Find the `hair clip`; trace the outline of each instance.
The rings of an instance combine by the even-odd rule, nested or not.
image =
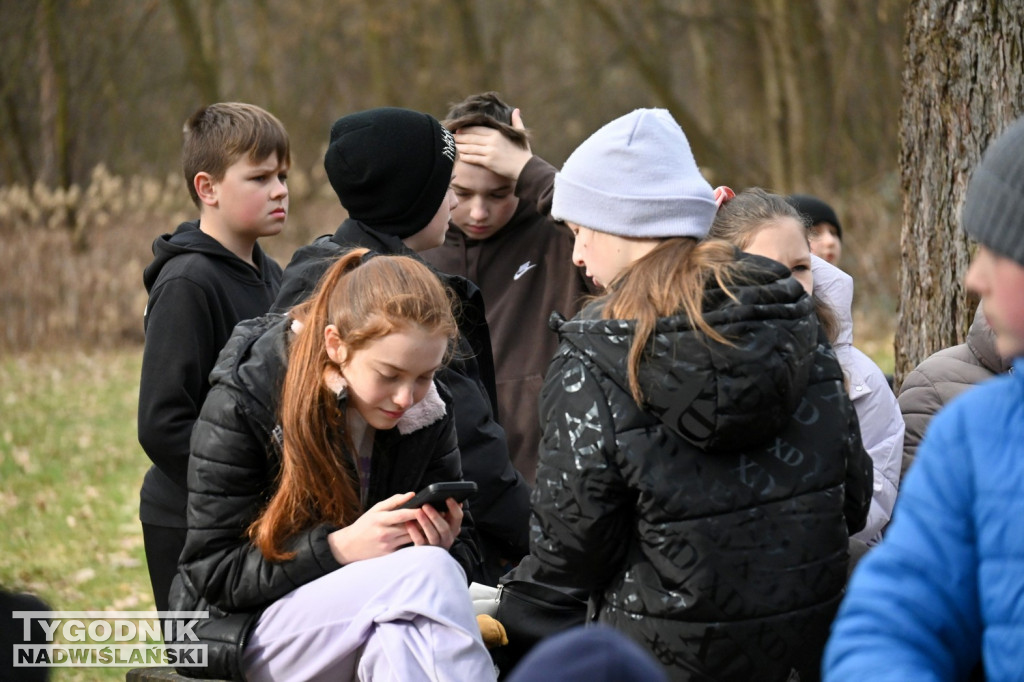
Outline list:
[[[720,208],[724,204],[736,196],[735,192],[727,186],[719,186],[714,189],[713,193],[717,208]]]

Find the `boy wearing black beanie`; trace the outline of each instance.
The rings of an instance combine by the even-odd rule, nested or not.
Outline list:
[[[402,108],[384,107],[342,116],[332,126],[324,163],[329,182],[349,215],[333,235],[324,236],[297,250],[284,272],[281,289],[272,310],[282,312],[308,298],[331,263],[353,248],[368,248],[374,253],[410,255],[442,244],[450,216],[457,202],[449,187],[457,151],[451,134],[430,115]],[[451,390],[457,409],[455,417],[464,477],[478,484],[478,492],[467,504],[482,546],[483,566],[470,580],[494,586],[505,562],[516,562],[528,552],[529,487],[511,464],[505,433],[497,422],[493,363],[482,295],[474,284],[464,278],[437,273],[439,278],[458,296],[456,315],[460,330],[459,347],[453,359],[437,376]]]

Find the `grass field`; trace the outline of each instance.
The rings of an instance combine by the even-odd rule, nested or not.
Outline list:
[[[148,462],[136,440],[136,412],[141,349],[84,354],[55,352],[44,355],[22,354],[0,358],[0,520],[0,586],[35,593],[57,610],[120,610],[149,611],[155,609],[146,572],[141,531],[138,519],[138,493]],[[50,679],[58,682],[124,679],[126,669],[80,668],[55,668]]]
[[[138,493],[148,462],[136,440],[136,415],[141,349],[84,353],[19,354],[0,358],[0,523],[0,586],[39,595],[56,610],[102,610],[151,611],[154,607],[145,565],[142,536],[138,518]],[[88,682],[94,680],[123,680],[126,669],[56,668],[51,678],[56,682]],[[877,341],[877,348],[864,347],[886,371],[892,371],[891,337]]]

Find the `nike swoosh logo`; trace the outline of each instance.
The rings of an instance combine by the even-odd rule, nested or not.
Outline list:
[[[524,263],[520,265],[517,271],[513,276],[513,279],[516,280],[520,279],[524,274],[537,265],[532,263],[529,260]]]

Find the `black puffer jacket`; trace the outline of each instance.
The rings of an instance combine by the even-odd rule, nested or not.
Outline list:
[[[815,670],[846,580],[848,535],[863,527],[871,498],[872,464],[862,447],[855,413],[843,387],[841,370],[814,317],[811,300],[783,266],[761,257],[742,255],[743,269],[731,300],[711,282],[703,301],[707,322],[736,345],[727,346],[704,340],[682,314],[657,321],[653,354],[643,363],[639,378],[648,402],[642,410],[629,394],[626,361],[634,330],[632,321],[600,319],[599,301],[571,320],[554,322],[562,342],[549,370],[540,400],[544,437],[533,505],[531,553],[539,565],[537,580],[592,590],[598,618],[624,631],[651,650],[675,680],[785,680],[792,669]]]
[[[276,410],[286,367],[291,320],[285,315],[270,315],[239,324],[222,352],[211,377],[211,388],[192,435],[188,480],[188,535],[171,592],[172,610],[200,610],[209,606],[213,617],[194,628],[204,643],[209,645],[209,667],[202,671],[183,667],[182,674],[241,679],[241,657],[248,634],[262,610],[287,593],[340,567],[328,548],[327,535],[338,527],[324,523],[293,538],[288,549],[297,553],[293,559],[281,563],[269,562],[245,537],[246,530],[271,497],[279,464]],[[441,385],[406,413],[395,428],[375,433],[367,507],[393,494],[418,490],[433,482],[462,479],[449,395]],[[451,552],[469,576],[476,570],[480,559],[472,538],[472,519],[468,513]]]
[[[505,433],[495,417],[496,397],[493,361],[482,295],[476,285],[464,278],[437,272],[438,276],[458,297],[456,316],[460,331],[459,348],[451,363],[438,372],[438,378],[453,394],[457,435],[464,477],[478,484],[478,492],[468,502],[480,540],[484,563],[480,572],[472,576],[474,581],[494,585],[501,574],[500,559],[517,560],[528,552],[529,486],[512,464]],[[379,254],[405,255],[423,261],[398,238],[375,230],[355,220],[347,219],[331,237],[322,237],[296,251],[284,272],[280,293],[271,310],[284,311],[301,302],[311,295],[321,277],[335,260],[351,249],[363,247]]]

